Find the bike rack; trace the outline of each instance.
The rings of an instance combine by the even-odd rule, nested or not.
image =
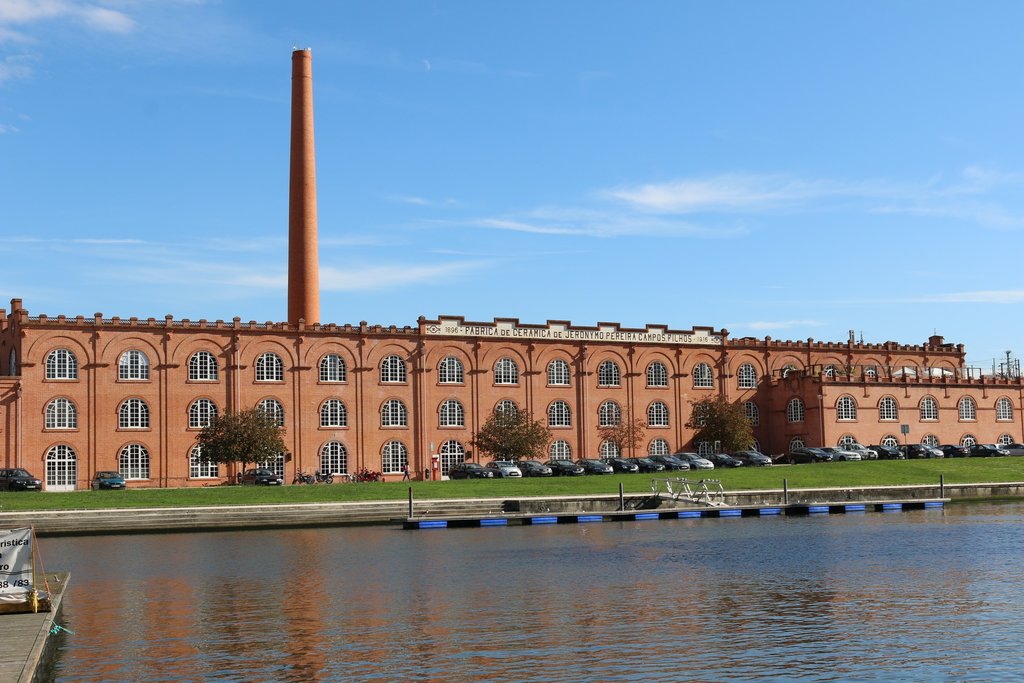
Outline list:
[[[724,506],[724,489],[719,479],[712,479],[691,480],[686,478],[656,478],[651,480],[651,489],[656,496],[667,495],[675,501],[689,502],[710,507]]]

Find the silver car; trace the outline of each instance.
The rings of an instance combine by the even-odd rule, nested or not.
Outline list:
[[[832,454],[833,456],[833,461],[860,461],[863,459],[861,454],[859,452],[837,447],[826,447],[822,449]]]
[[[519,478],[523,476],[521,471],[517,465],[513,462],[500,460],[489,462],[485,467],[493,471],[495,477],[508,478]]]
[[[691,452],[675,453],[673,456],[689,464],[691,470],[711,470],[715,469],[714,463],[696,453]]]

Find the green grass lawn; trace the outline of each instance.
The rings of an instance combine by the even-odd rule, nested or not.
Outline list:
[[[345,483],[275,487],[226,486],[170,489],[131,489],[124,491],[80,491],[61,493],[0,492],[0,510],[38,510],[308,503],[406,499],[410,482]],[[781,489],[785,478],[790,488],[844,487],[910,484],[937,484],[942,474],[947,484],[1024,481],[1024,457],[1007,458],[854,462],[717,470],[705,473],[679,473],[691,479],[718,478],[726,490]],[[436,482],[411,481],[415,499],[446,498],[552,496],[595,494],[617,494],[620,481],[626,493],[650,491],[652,475],[608,475],[583,477],[510,480],[479,480]]]

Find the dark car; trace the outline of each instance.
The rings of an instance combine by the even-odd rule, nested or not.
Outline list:
[[[467,462],[453,464],[449,469],[448,475],[450,479],[464,479],[491,478],[495,478],[495,470],[486,468],[477,463]]]
[[[789,460],[794,463],[801,464],[821,462],[831,462],[833,459],[833,455],[819,448],[809,447],[801,447],[795,449],[790,453]]]
[[[613,467],[608,463],[602,460],[596,459],[581,459],[576,461],[576,464],[584,469],[585,474],[591,475],[606,474],[612,474],[614,471]]]
[[[555,476],[579,476],[585,473],[584,469],[578,465],[568,460],[550,460],[543,464],[551,468],[552,472]]]
[[[744,465],[744,461],[725,453],[718,453],[716,454],[711,454],[704,457],[713,463],[717,467],[739,467]]]
[[[1012,443],[1008,444],[1002,444],[998,447],[1007,451],[1009,455],[1014,456],[1024,456],[1024,444],[1016,443]]]
[[[905,459],[905,456],[899,448],[894,446],[878,445],[869,446],[869,448],[877,453],[878,459],[891,460]]]
[[[126,481],[120,473],[115,471],[97,471],[94,476],[91,483],[91,489],[96,490],[106,489],[113,490],[122,490],[126,489]]]
[[[965,446],[947,444],[939,446],[946,458],[963,457],[969,457],[970,453],[970,449]]]
[[[665,466],[665,470],[682,471],[688,471],[690,468],[689,464],[682,461],[670,455],[654,455],[649,458]]]
[[[649,458],[630,458],[629,461],[638,467],[639,472],[644,473],[651,473],[663,471],[665,470],[665,466]]]
[[[622,458],[613,458],[607,461],[612,467],[615,472],[626,473],[636,473],[640,472],[639,465],[628,459]]]
[[[42,482],[37,478],[30,474],[27,470],[20,468],[13,468],[0,470],[0,490],[15,491],[27,491],[31,490],[38,491],[42,491]]]
[[[750,449],[748,450],[740,451],[732,454],[733,457],[741,461],[744,465],[751,466],[770,466],[774,463],[770,457],[756,450]]]
[[[970,447],[970,457],[996,457],[1009,455],[1008,451],[999,447],[994,444],[975,444]]]
[[[246,470],[241,477],[241,484],[246,485],[263,485],[267,486],[278,485],[283,485],[284,481],[282,476],[277,474],[266,468],[256,468]]]
[[[907,459],[918,459],[939,458],[943,457],[942,451],[936,448],[932,448],[922,444],[907,444],[900,447]]]
[[[524,477],[545,477],[554,475],[551,468],[537,461],[529,460],[524,461],[519,461],[518,465]]]

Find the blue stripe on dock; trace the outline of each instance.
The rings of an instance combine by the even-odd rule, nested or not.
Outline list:
[[[736,509],[723,509],[718,511],[718,517],[738,517],[742,516],[742,510]]]
[[[681,519],[688,518],[701,518],[701,510],[684,510],[677,513],[677,517]]]
[[[902,503],[882,503],[882,512],[891,512],[902,511]]]
[[[759,515],[762,516],[781,515],[782,513],[781,508],[759,508]]]
[[[508,526],[508,519],[502,518],[486,518],[480,520],[480,527],[489,526]]]
[[[863,504],[849,504],[844,506],[844,511],[848,513],[853,512],[865,512],[867,507]]]
[[[557,524],[558,518],[554,516],[545,516],[543,517],[536,517],[530,518],[530,522],[532,525],[543,524]]]
[[[808,514],[828,514],[830,511],[829,506],[808,506]]]
[[[603,515],[578,515],[576,519],[578,523],[599,522],[605,521]]]
[[[446,528],[448,524],[446,520],[430,520],[426,521],[419,521],[417,524],[419,529],[438,528]]]
[[[639,513],[635,514],[634,519],[637,520],[656,520],[660,518],[659,513],[653,512],[655,513]]]
[[[944,508],[944,501],[928,501],[924,503],[924,509],[939,508]]]

